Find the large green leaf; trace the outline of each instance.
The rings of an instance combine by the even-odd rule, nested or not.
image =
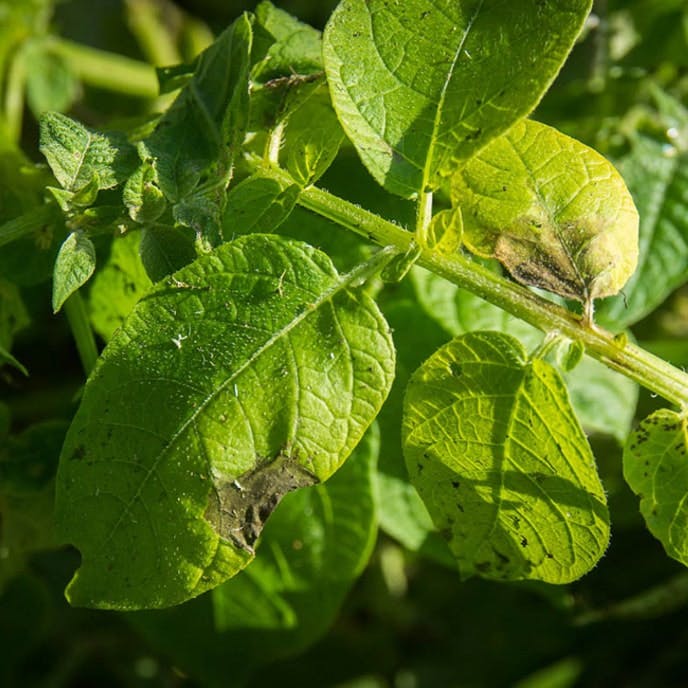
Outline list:
[[[568,583],[589,571],[603,554],[610,534],[606,500],[589,446],[569,403],[564,384],[555,370],[542,359],[527,360],[522,346],[514,338],[495,332],[478,332],[459,337],[440,349],[414,373],[407,389],[404,408],[403,443],[409,473],[437,526],[447,539],[463,576],[476,574],[495,579],[534,579],[552,583]]]
[[[688,566],[688,473],[686,469],[686,453],[688,449],[687,417],[667,409],[661,409],[643,420],[628,439],[623,456],[624,477],[632,489],[640,498],[640,510],[650,531],[663,545],[668,555]]]
[[[263,523],[285,493],[326,479],[338,468],[375,417],[392,383],[394,356],[389,329],[374,303],[362,292],[349,289],[360,273],[341,278],[325,255],[300,242],[262,235],[250,235],[226,244],[157,285],[138,305],[107,347],[85,389],[83,399],[64,445],[58,477],[56,512],[60,536],[80,549],[83,564],[67,590],[73,604],[126,609],[166,606],[180,602],[218,585],[249,563]]]
[[[461,207],[464,221],[464,238],[467,245],[479,255],[497,258],[517,280],[583,302],[617,293],[635,269],[638,253],[638,214],[623,180],[610,163],[592,149],[548,126],[529,120],[523,120],[492,142],[455,174],[452,180],[452,201]]]
[[[582,26],[592,3],[588,0],[531,0],[509,3],[498,0],[408,0],[402,3],[385,0],[343,0],[331,17],[324,34],[324,60],[334,106],[345,129],[372,175],[388,190],[407,198],[438,183],[437,175],[452,170],[534,108],[560,68]]]
[[[209,686],[241,685],[258,668],[279,658],[299,652],[318,638],[333,621],[347,592],[367,561],[373,546],[377,529],[374,493],[376,456],[379,446],[378,431],[369,431],[342,468],[327,483],[304,489],[286,496],[266,525],[255,561],[243,571],[208,595],[167,610],[131,614],[127,617],[151,643],[175,658],[177,665]]]

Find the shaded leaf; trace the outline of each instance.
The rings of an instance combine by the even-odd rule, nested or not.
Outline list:
[[[390,3],[385,0],[342,0],[332,15],[324,32],[324,60],[334,106],[346,131],[374,178],[388,190],[405,197],[438,185],[438,175],[454,171],[455,167],[532,110],[557,73],[580,30],[592,4],[587,0],[506,3],[495,0],[408,0],[402,3]]]
[[[91,284],[88,297],[89,314],[94,330],[107,342],[124,321],[139,300],[150,288],[152,284],[139,255],[139,247],[141,240],[141,232],[130,232],[123,237],[113,240],[109,257],[96,273]]]
[[[474,575],[507,580],[530,579],[554,583],[571,582],[588,572],[603,554],[610,534],[606,500],[589,446],[570,405],[562,379],[550,365],[539,358],[528,360],[517,339],[494,332],[477,332],[457,338],[431,356],[411,377],[404,402],[403,443],[409,473],[435,523],[448,540],[463,577]]]
[[[638,252],[638,214],[622,179],[610,163],[593,150],[549,127],[530,120],[524,120],[496,139],[458,171],[452,180],[452,201],[462,208],[465,242],[471,250],[482,256],[497,258],[519,282],[546,289],[556,294],[584,302],[617,293],[635,269]]]
[[[649,530],[662,544],[668,555],[688,566],[688,510],[686,502],[688,491],[688,479],[686,469],[686,451],[688,447],[687,418],[669,409],[661,409],[643,420],[629,437],[623,454],[623,465],[624,477],[633,491],[640,499],[640,510]]]
[[[155,226],[143,229],[139,250],[143,265],[151,281],[156,282],[189,264],[196,258],[195,239],[194,233],[187,228],[181,227]]]
[[[635,139],[630,155],[620,162],[619,167],[632,193],[640,215],[639,239],[640,250],[638,267],[624,288],[624,295],[603,302],[598,310],[599,321],[617,328],[627,327],[647,315],[663,302],[671,292],[688,278],[688,205],[685,200],[688,194],[688,150],[681,151],[670,144],[640,135]]]
[[[72,604],[124,609],[168,606],[197,595],[232,576],[253,558],[253,546],[268,515],[286,492],[327,479],[345,459],[374,418],[391,385],[394,354],[387,325],[375,305],[365,294],[348,288],[358,273],[342,279],[324,255],[302,243],[263,235],[251,235],[220,247],[161,283],[140,302],[107,347],[91,377],[65,443],[58,475],[56,514],[62,538],[81,549],[82,565],[66,592]],[[166,399],[166,406],[151,414],[150,399]]]
[[[284,175],[271,174],[269,170],[264,170],[251,176],[231,188],[228,194],[222,222],[222,232],[225,240],[230,240],[237,236],[252,233],[273,233],[289,215],[294,207],[300,191],[300,187],[286,179]]]

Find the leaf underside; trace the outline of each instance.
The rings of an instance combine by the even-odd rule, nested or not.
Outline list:
[[[168,606],[181,602],[221,583],[249,563],[264,521],[286,492],[327,479],[341,464],[373,420],[389,390],[394,370],[394,354],[388,327],[373,301],[359,291],[350,290],[324,254],[297,241],[253,234],[224,245],[161,282],[137,306],[109,344],[86,387],[82,401],[63,448],[57,482],[56,509],[59,535],[82,551],[82,565],[67,590],[72,604],[124,609]],[[166,404],[152,408],[153,401],[163,399]]]

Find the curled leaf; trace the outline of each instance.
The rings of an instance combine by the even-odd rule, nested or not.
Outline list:
[[[465,242],[471,250],[482,256],[497,258],[517,280],[525,284],[543,288],[564,297],[586,302],[617,293],[633,273],[638,259],[638,215],[629,192],[615,168],[597,152],[550,127],[527,119],[519,123],[502,136],[492,142],[455,174],[452,181],[452,199],[463,211]]]

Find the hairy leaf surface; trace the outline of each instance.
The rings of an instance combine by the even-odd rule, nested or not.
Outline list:
[[[332,15],[324,33],[324,60],[334,106],[347,133],[373,176],[389,191],[407,197],[438,184],[437,175],[455,170],[456,166],[533,109],[560,68],[582,26],[591,4],[588,0],[505,2],[498,0],[413,0],[392,3],[385,0],[343,0]]]
[[[482,256],[497,258],[516,279],[526,284],[543,288],[565,297],[585,301],[617,293],[635,269],[638,255],[638,214],[622,179],[610,163],[593,150],[550,127],[525,119],[494,141],[463,167],[452,179],[452,201],[462,208],[465,240],[470,249]]]
[[[589,571],[603,554],[610,534],[606,499],[587,440],[572,410],[562,380],[549,364],[539,359],[527,360],[519,342],[511,337],[496,332],[478,332],[459,337],[440,349],[417,370],[410,380],[404,404],[403,443],[409,473],[436,524],[447,539],[463,576],[477,575],[498,579],[534,579],[557,584],[572,581]]]
[[[285,493],[326,479],[340,466],[374,418],[388,392],[393,375],[394,355],[389,329],[376,306],[364,293],[348,289],[350,280],[338,276],[327,256],[300,242],[262,235],[250,235],[223,246],[162,282],[141,302],[109,344],[85,389],[83,399],[64,446],[58,477],[56,514],[61,537],[81,550],[83,564],[67,590],[73,604],[125,609],[166,606],[186,600],[225,581],[250,561],[264,522]]]
[[[687,418],[667,409],[661,409],[643,420],[629,437],[624,451],[623,464],[624,477],[633,491],[640,497],[640,509],[649,530],[663,545],[668,555],[688,566],[688,506],[685,501],[688,488],[687,456],[688,442]]]

